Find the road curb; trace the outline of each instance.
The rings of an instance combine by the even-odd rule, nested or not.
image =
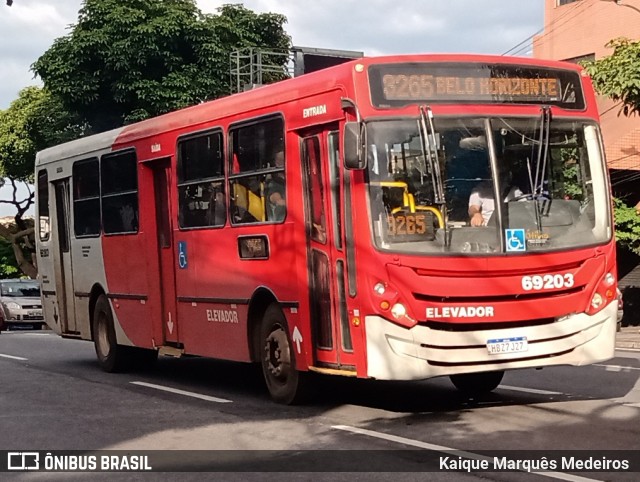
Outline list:
[[[635,350],[640,350],[640,327],[636,326],[630,326],[624,327],[616,334],[616,349]]]

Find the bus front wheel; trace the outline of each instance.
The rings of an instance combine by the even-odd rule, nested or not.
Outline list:
[[[109,302],[105,295],[101,295],[98,299],[94,308],[93,327],[94,344],[97,357],[100,367],[107,372],[117,372],[123,370],[127,362],[128,354],[125,347],[117,344],[114,326],[114,321]]]
[[[486,372],[465,374],[451,375],[450,378],[455,387],[466,395],[481,395],[493,391],[501,382],[504,375],[504,371],[495,371],[491,372]]]
[[[268,390],[273,400],[285,404],[295,404],[303,400],[303,387],[306,374],[297,371],[287,321],[278,303],[273,303],[266,309],[261,323],[260,334],[260,356],[263,373]]]

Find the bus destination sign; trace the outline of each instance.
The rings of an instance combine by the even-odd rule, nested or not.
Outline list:
[[[373,104],[378,107],[390,107],[422,102],[435,103],[504,103],[557,105],[569,109],[582,110],[584,106],[579,74],[575,71],[506,64],[467,63],[463,64],[435,63],[412,63],[408,64],[383,64],[371,66],[369,72]]]

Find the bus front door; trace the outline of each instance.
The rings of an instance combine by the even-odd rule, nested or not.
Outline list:
[[[307,249],[308,269],[310,282],[309,289],[310,314],[314,344],[315,363],[320,367],[335,368],[343,370],[354,370],[355,363],[346,307],[345,290],[345,264],[343,244],[343,228],[340,219],[340,180],[338,160],[338,133],[334,131],[325,132],[303,138],[301,155],[304,172],[305,208],[305,221],[307,232]]]
[[[58,315],[60,320],[61,332],[65,334],[78,334],[76,324],[74,286],[72,272],[72,250],[70,240],[70,229],[69,222],[71,218],[70,209],[70,193],[69,178],[54,182],[55,196],[55,215],[57,219],[53,225],[58,227],[53,233],[54,243],[58,248],[54,256],[54,265],[56,296],[58,303]]]

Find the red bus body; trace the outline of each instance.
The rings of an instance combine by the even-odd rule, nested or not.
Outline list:
[[[409,102],[398,91],[391,95],[406,101],[382,106],[372,99],[370,65],[444,63],[451,65],[486,63],[579,72],[584,106],[576,110],[550,105],[551,123],[567,118],[574,124],[595,124],[574,149],[595,151],[598,116],[590,80],[574,65],[528,59],[462,55],[414,55],[363,59],[199,105],[42,151],[36,159],[38,254],[45,320],[61,336],[98,341],[96,309],[100,296],[107,298],[117,347],[135,347],[171,354],[189,354],[245,362],[260,361],[275,356],[297,372],[309,371],[379,379],[407,380],[563,364],[582,365],[613,357],[616,315],[615,254],[608,180],[591,165],[592,184],[601,212],[596,242],[556,249],[485,255],[444,248],[433,255],[390,249],[373,235],[372,147],[368,147],[368,168],[345,170],[342,152],[353,148],[344,126],[394,119],[417,119],[420,105],[429,104],[429,113],[454,125],[456,118],[524,119],[540,117],[541,103],[472,101]],[[249,174],[234,165],[245,141],[257,156],[265,144],[248,138],[282,123],[285,156],[286,216],[282,221],[243,222],[230,213],[240,208],[239,193],[250,184]],[[179,159],[219,141],[224,161],[218,185],[225,195],[225,223],[214,226],[181,227],[190,206],[182,194],[205,185],[177,172]],[[107,158],[120,153],[137,167],[136,190],[108,197]],[[105,232],[109,206],[117,206],[127,195],[137,199],[136,226],[126,232]],[[100,169],[100,190],[95,200],[80,193],[81,173]],[[276,306],[285,319],[286,340],[263,328],[266,311],[274,312]],[[85,213],[95,213],[99,202],[102,222],[87,235],[78,232]],[[439,86],[454,98],[472,87],[451,76]],[[275,380],[285,388],[274,397],[287,403],[295,398],[287,378],[275,369]],[[258,193],[263,193],[273,165],[263,164]],[[452,237],[471,230],[460,221],[444,232]],[[543,239],[555,226],[526,232]],[[316,220],[323,220],[323,236],[313,234]],[[444,159],[452,150],[441,146],[436,154]],[[264,369],[274,371],[273,358]],[[514,147],[535,145],[535,139]]]

